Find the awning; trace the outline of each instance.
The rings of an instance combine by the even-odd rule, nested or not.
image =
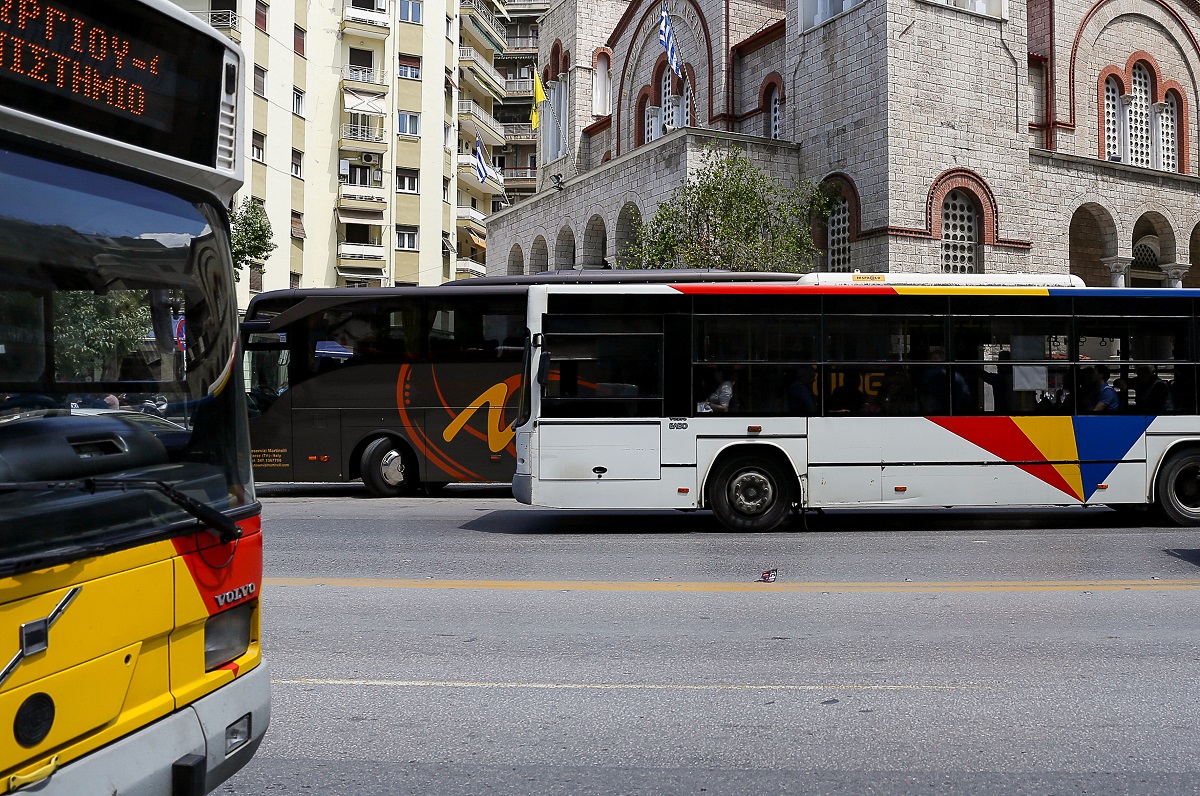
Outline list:
[[[337,208],[337,220],[341,223],[384,225],[384,210],[368,210]]]
[[[457,254],[457,250],[454,245],[449,238],[444,236],[442,239],[443,252],[451,254]]]
[[[291,238],[306,239],[306,234],[302,218],[296,214],[293,214],[291,218]]]
[[[457,90],[459,88],[454,78],[450,69],[447,69],[445,79],[447,84],[448,84],[453,88]]]
[[[475,245],[481,248],[486,248],[486,240],[475,233],[475,232],[468,230],[468,233]]]
[[[385,97],[381,95],[358,91],[347,88],[343,90],[344,100],[344,108],[346,112],[382,117],[386,116]]]

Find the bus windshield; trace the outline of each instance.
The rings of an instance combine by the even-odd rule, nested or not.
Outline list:
[[[158,482],[219,511],[253,504],[253,492],[237,452],[246,445],[237,384],[234,293],[221,209],[211,204],[0,146],[0,571],[14,571],[141,543],[148,538],[193,530],[197,519],[160,490],[136,488],[138,482]]]

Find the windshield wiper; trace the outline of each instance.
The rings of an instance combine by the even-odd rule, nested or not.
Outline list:
[[[242,529],[221,512],[190,496],[166,482],[152,479],[117,478],[87,478],[78,480],[13,482],[0,482],[0,492],[61,490],[66,491],[80,491],[93,494],[103,491],[119,491],[144,490],[157,491],[208,526],[205,530],[211,533],[223,544],[242,538]]]

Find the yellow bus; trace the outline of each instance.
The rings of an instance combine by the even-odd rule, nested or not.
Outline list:
[[[56,0],[49,2],[0,2],[0,793],[77,794],[202,794],[213,790],[250,760],[269,725],[269,677],[260,647],[261,537],[237,351],[237,318],[227,208],[241,182],[243,56],[236,46],[171,3],[146,0]]]

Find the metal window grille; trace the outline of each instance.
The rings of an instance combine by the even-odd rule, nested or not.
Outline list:
[[[770,96],[769,102],[770,138],[778,140],[781,136],[781,106],[777,89],[773,89]]]
[[[1137,270],[1154,271],[1158,271],[1158,257],[1153,248],[1145,243],[1136,245],[1133,249],[1133,260],[1131,267]]]
[[[1105,83],[1104,103],[1105,121],[1104,131],[1106,160],[1117,161],[1122,160],[1121,154],[1119,130],[1119,114],[1121,106],[1118,86],[1115,78],[1109,77]]]
[[[977,257],[977,233],[978,221],[975,207],[969,196],[960,190],[955,189],[949,192],[943,201],[942,214],[943,233],[941,246],[943,272],[959,274],[979,272]]]
[[[1177,103],[1174,95],[1168,95],[1163,109],[1159,115],[1159,123],[1161,162],[1161,169],[1169,171],[1178,171],[1177,150]]]
[[[1152,143],[1150,127],[1150,82],[1149,73],[1141,63],[1134,66],[1132,76],[1133,90],[1129,110],[1129,140],[1130,162],[1134,166],[1152,167]]]
[[[832,272],[850,272],[849,201],[843,197],[836,201],[835,208],[829,217],[827,227],[827,248],[828,270]]]

